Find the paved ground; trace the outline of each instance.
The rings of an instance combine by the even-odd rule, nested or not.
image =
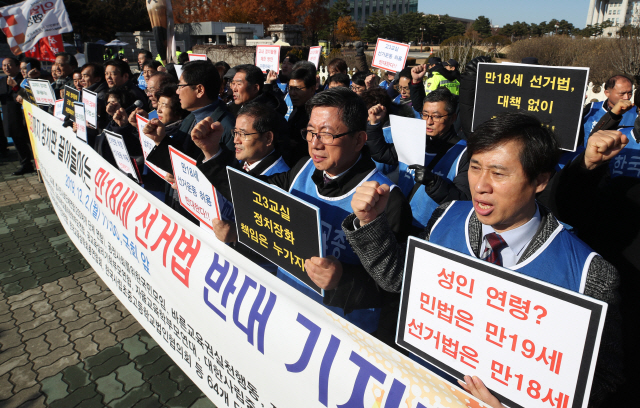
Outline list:
[[[43,184],[39,183],[36,175],[12,176],[17,167],[17,155],[13,149],[8,158],[0,159],[0,407],[147,407],[215,407],[141,327],[83,258],[65,232],[52,207]]]

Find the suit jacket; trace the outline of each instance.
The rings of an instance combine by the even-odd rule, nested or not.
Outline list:
[[[7,82],[8,77],[4,77],[0,79],[0,104],[2,105],[3,119],[3,126],[4,132],[7,137],[17,138],[22,137],[28,137],[21,106],[15,99],[20,88],[19,85],[23,79],[22,75],[18,74],[15,79],[18,85],[17,89],[9,86]]]
[[[584,294],[607,303],[608,309],[588,407],[597,407],[603,402],[607,394],[614,391],[624,380],[622,376],[621,330],[619,285],[619,276],[617,270],[600,256],[595,256],[588,269]],[[356,229],[354,225],[356,218],[354,214],[349,215],[343,223],[342,227],[351,246],[367,271],[382,288],[391,291],[401,291],[406,251],[406,243],[399,243],[390,229],[385,212],[375,220],[361,228]],[[539,206],[542,219],[539,228],[518,262],[524,262],[546,243],[559,224],[557,220],[546,208]],[[474,212],[469,221],[468,232],[470,247],[478,258],[482,241],[482,225]],[[435,223],[443,214],[451,203],[445,203],[435,211],[426,228],[418,237],[429,241],[431,230]]]

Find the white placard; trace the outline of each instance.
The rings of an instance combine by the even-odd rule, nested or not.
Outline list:
[[[83,87],[82,94],[82,101],[85,106],[85,112],[87,125],[93,129],[97,129],[97,93],[90,91]]]
[[[398,157],[398,161],[410,165],[414,164],[425,165],[426,136],[426,121],[420,119],[403,117],[395,115],[389,115],[391,128],[391,133],[394,135],[393,140]]]
[[[49,82],[45,80],[28,79],[29,85],[32,91],[37,104],[42,105],[55,105],[56,99],[55,94]]]
[[[136,113],[138,131],[145,161],[146,166],[164,180],[166,172],[150,162],[146,160],[147,156],[155,146],[155,142],[150,138],[144,134],[143,130],[145,126],[149,121],[149,119],[143,117]]]
[[[322,51],[322,46],[312,46],[314,47],[310,47],[309,53],[308,60],[309,61],[314,63],[317,69],[319,65],[320,58]]]
[[[258,66],[265,74],[269,70],[279,73],[280,67],[280,45],[256,45],[256,54],[255,65]]]
[[[188,53],[189,59],[189,61],[204,60],[206,61],[208,59],[206,54],[198,54],[190,53],[189,55]]]
[[[499,266],[414,238],[410,237],[402,294],[402,308],[398,324],[398,344],[415,353],[459,379],[464,375],[477,375],[504,404],[510,407],[545,408],[550,400],[556,401],[558,407],[586,407],[591,386],[607,309],[606,303]]]
[[[80,139],[86,143],[88,143],[87,138],[87,126],[85,112],[85,107],[83,103],[79,103],[75,102],[74,105],[74,111],[76,127],[77,127],[76,136]]]
[[[180,79],[182,75],[183,67],[182,65],[176,64],[174,66],[176,70],[176,74],[178,78],[179,79]]]
[[[121,171],[132,176],[135,180],[139,182],[138,176],[132,160],[128,152],[122,136],[116,133],[104,130],[104,131],[116,162]]]
[[[406,44],[382,39],[378,39],[374,53],[371,66],[382,69],[387,71],[398,72],[404,68],[407,58],[410,46]]]
[[[217,200],[217,195],[215,189],[211,184],[206,177],[196,166],[196,161],[171,146],[169,146],[174,178],[177,186],[181,205],[202,223],[206,224],[209,228],[213,229],[212,220],[216,219],[220,219],[220,212]]]
[[[65,120],[65,116],[63,112],[64,100],[62,99],[58,99],[60,100],[55,101],[54,108],[54,116],[59,119],[63,121]]]

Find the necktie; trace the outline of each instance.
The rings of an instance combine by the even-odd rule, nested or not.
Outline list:
[[[245,172],[249,172],[250,171],[250,167],[248,163],[244,161],[243,168]]]
[[[483,257],[485,261],[501,266],[502,266],[502,258],[500,254],[501,250],[507,247],[507,243],[503,240],[501,236],[496,233],[490,233],[485,236],[487,243]]]

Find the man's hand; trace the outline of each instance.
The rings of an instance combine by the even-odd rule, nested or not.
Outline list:
[[[174,190],[177,190],[177,185],[176,185],[174,176],[170,173],[166,173],[165,178],[165,179],[171,186]]]
[[[220,122],[214,122],[209,116],[196,125],[191,132],[192,139],[198,148],[200,148],[203,152],[206,160],[207,160],[214,156],[220,150],[220,141],[224,131],[224,129]]]
[[[216,219],[212,220],[213,230],[217,238],[224,243],[237,242],[237,235],[235,225],[230,222]]]
[[[73,122],[72,128],[74,133],[77,133],[77,123],[75,122]]]
[[[361,227],[376,219],[385,209],[390,193],[390,188],[387,184],[381,185],[375,181],[367,181],[357,188],[352,200],[351,205],[355,215],[359,219]]]
[[[276,71],[270,70],[267,75],[266,79],[266,83],[270,84],[274,83],[277,79],[278,78],[278,74]]]
[[[16,95],[16,102],[20,104],[24,103],[23,102],[23,98],[20,95]]]
[[[465,383],[459,380],[457,381],[463,389],[477,398],[489,405],[493,408],[505,408],[496,397],[491,394],[491,393],[477,376],[472,377],[470,376],[464,376]]]
[[[158,118],[154,118],[147,123],[143,129],[143,133],[148,137],[152,139],[157,146],[160,144],[166,135],[165,126]]]
[[[385,107],[381,104],[377,104],[370,108],[368,112],[368,120],[369,124],[374,125],[375,125],[379,124],[386,115],[387,112]]]
[[[609,130],[599,131],[589,137],[585,151],[584,162],[585,169],[592,170],[617,155],[628,143],[628,138],[619,131]]]
[[[408,167],[410,169],[415,170],[414,178],[415,182],[421,184],[425,185],[430,183],[435,180],[435,175],[427,167],[415,164]]]
[[[634,107],[633,101],[620,99],[611,110],[611,112],[617,115],[622,115]]]
[[[124,108],[120,108],[115,112],[113,116],[113,120],[115,121],[118,126],[123,127],[128,123],[128,117],[126,112]]]
[[[369,89],[374,88],[379,86],[380,81],[380,77],[379,77],[375,74],[369,74],[365,79],[365,85],[366,89]]]
[[[414,67],[411,70],[412,81],[413,83],[417,83],[421,82],[428,71],[426,64],[422,64]]]
[[[313,257],[305,261],[305,268],[311,280],[322,289],[327,290],[331,290],[336,288],[341,278],[343,272],[342,263],[332,256],[330,256],[325,258]]]
[[[38,78],[41,76],[41,72],[36,68],[32,68],[27,74],[27,77],[33,79]]]
[[[7,85],[12,88],[18,85],[18,84],[15,79],[9,76],[7,78]]]
[[[136,113],[145,118],[148,118],[148,113],[144,110],[140,108],[136,108],[129,116],[128,121],[133,127],[137,129],[137,122]]]

